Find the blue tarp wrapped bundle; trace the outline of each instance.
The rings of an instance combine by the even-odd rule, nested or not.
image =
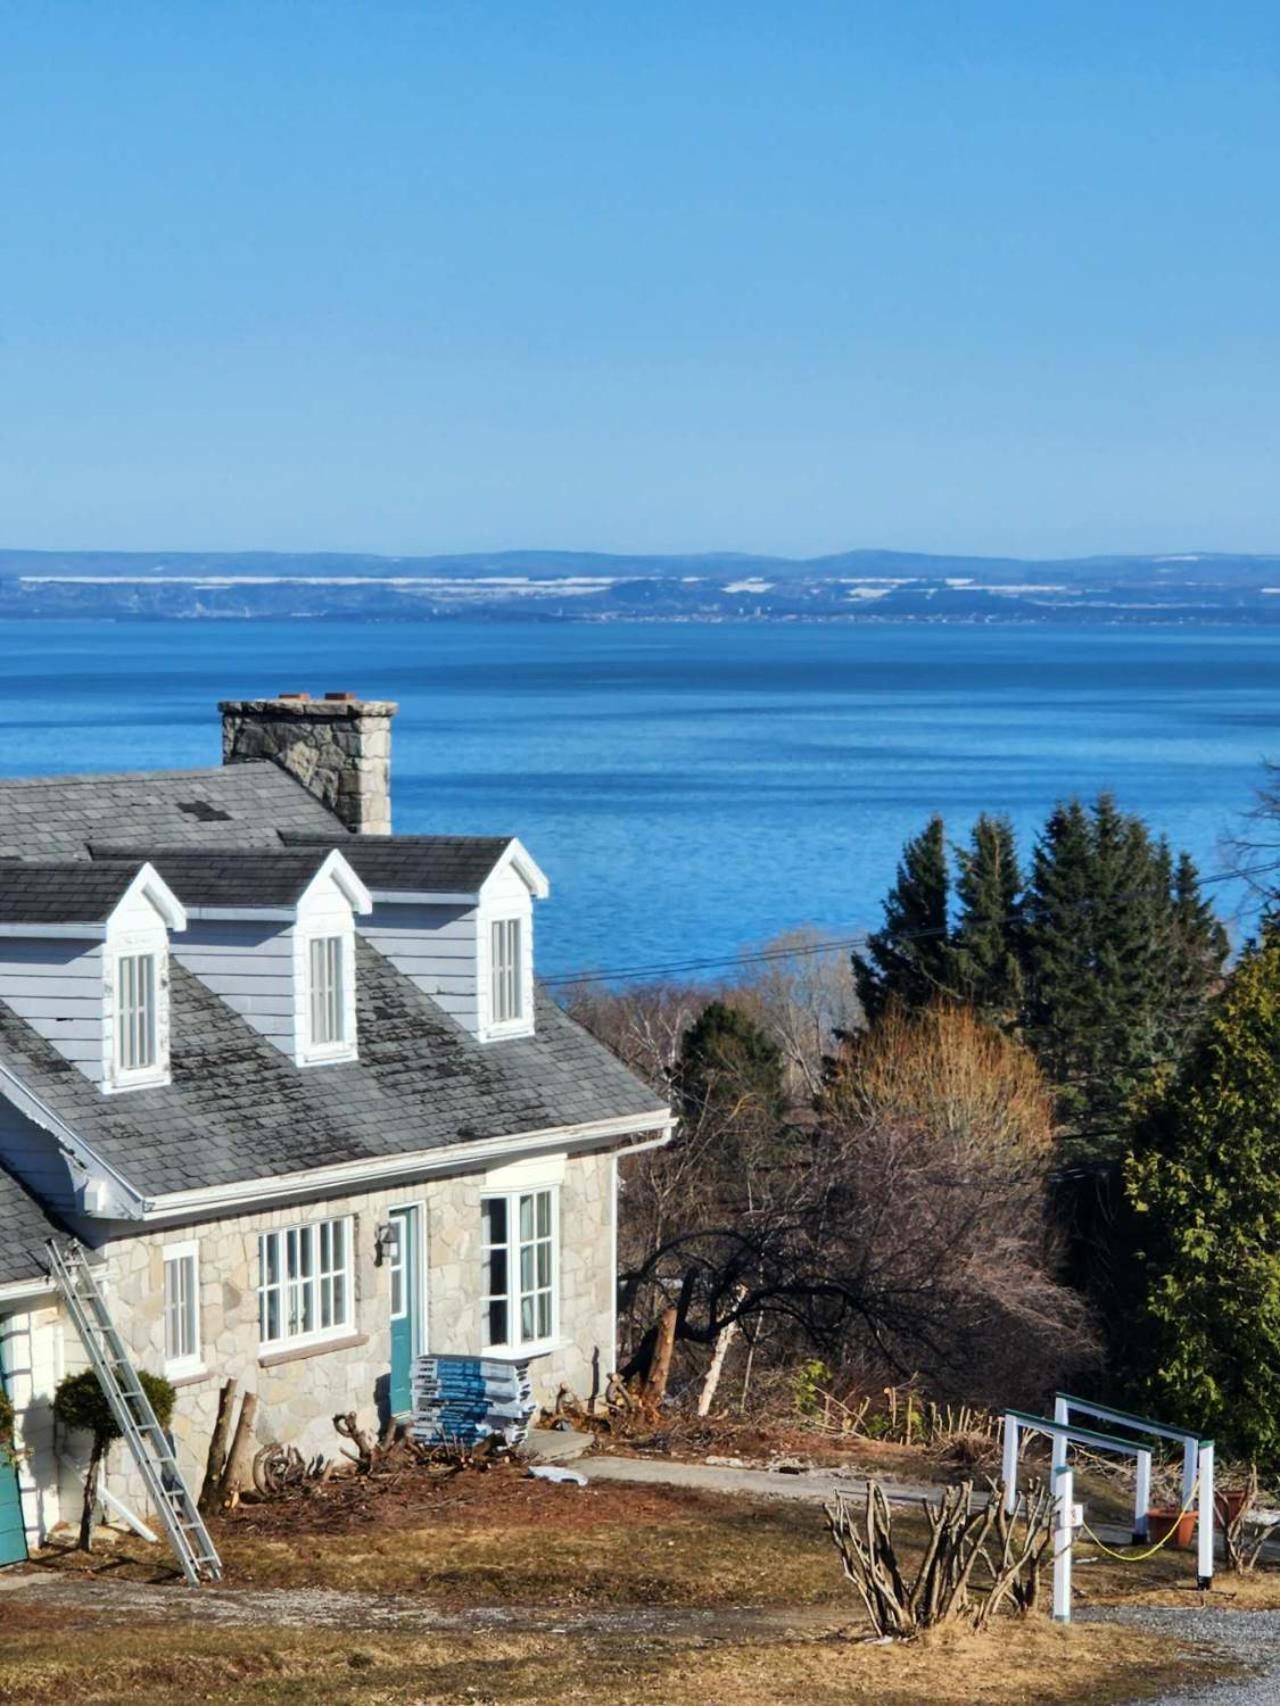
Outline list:
[[[414,1439],[426,1444],[453,1444],[466,1448],[495,1437],[511,1448],[523,1442],[535,1409],[527,1362],[508,1362],[490,1358],[424,1355],[415,1360],[413,1375],[414,1417],[411,1432]]]

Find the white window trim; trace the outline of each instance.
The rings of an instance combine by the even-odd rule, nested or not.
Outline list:
[[[533,1035],[532,911],[518,909],[481,913],[480,934],[482,984],[481,992],[484,1027],[482,1041]],[[493,934],[496,927],[512,923],[518,925],[519,943],[518,977],[519,981],[520,1010],[517,1016],[502,1020],[495,1018],[496,969],[493,953]]]
[[[162,1252],[163,1269],[173,1262],[189,1260],[192,1264],[193,1300],[194,1349],[190,1354],[171,1358],[167,1355],[168,1333],[168,1295],[167,1272],[164,1276],[164,1325],[166,1354],[164,1364],[165,1376],[171,1378],[181,1378],[204,1373],[201,1312],[199,1242],[194,1239],[163,1246]]]
[[[294,1006],[297,1043],[295,1058],[297,1065],[307,1065],[358,1059],[355,990],[355,940],[353,930],[313,929],[299,934],[295,964],[296,994]],[[312,1026],[311,960],[313,944],[335,938],[339,943],[339,973],[341,984],[341,1006],[344,1035],[338,1040],[324,1043],[314,1041]]]
[[[548,1353],[560,1347],[561,1287],[560,1189],[558,1182],[549,1182],[545,1178],[508,1189],[483,1189],[481,1193],[482,1228],[481,1323],[481,1355],[500,1358],[523,1359]],[[550,1197],[552,1270],[551,1275],[551,1328],[549,1334],[530,1340],[510,1339],[511,1328],[518,1324],[520,1306],[518,1217],[520,1197],[544,1193]],[[505,1343],[485,1343],[486,1327],[484,1318],[491,1295],[488,1286],[487,1255],[484,1250],[483,1203],[501,1198],[507,1203],[507,1272],[508,1276],[507,1305],[508,1338]]]
[[[351,1215],[330,1215],[280,1226],[261,1228],[254,1236],[257,1240],[257,1282],[255,1290],[259,1328],[258,1355],[265,1356],[347,1339],[357,1330],[358,1302],[355,1289],[357,1266],[355,1256],[355,1217]],[[334,1223],[344,1226],[346,1318],[342,1322],[315,1328],[309,1333],[285,1334],[269,1340],[261,1336],[263,1312],[261,1299],[266,1288],[265,1267],[262,1257],[262,1239],[272,1236],[280,1238],[282,1252],[287,1248],[287,1233],[311,1229],[313,1239],[317,1239],[320,1226]],[[280,1280],[277,1284],[281,1294],[281,1325],[287,1320],[286,1300],[289,1281],[283,1278],[283,1260]],[[318,1298],[319,1275],[318,1264],[311,1280],[316,1285]]]
[[[108,1037],[103,1087],[111,1092],[164,1085],[170,1081],[167,936],[146,933],[124,935],[111,944],[109,992],[104,1001]],[[154,961],[154,1024],[155,1060],[149,1066],[127,1069],[121,1065],[121,996],[122,960],[150,955]]]
[[[389,1204],[388,1215],[413,1213],[418,1246],[417,1253],[417,1282],[414,1288],[414,1302],[416,1306],[417,1344],[413,1351],[414,1356],[427,1354],[429,1321],[428,1298],[427,1207],[423,1198]],[[389,1320],[401,1319],[389,1311]]]

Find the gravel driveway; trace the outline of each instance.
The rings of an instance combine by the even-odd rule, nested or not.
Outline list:
[[[1206,1684],[1161,1698],[1154,1706],[1159,1706],[1258,1706],[1276,1706],[1280,1699],[1280,1611],[1235,1611],[1213,1608],[1164,1609],[1149,1607],[1109,1607],[1092,1609],[1081,1614],[1082,1620],[1122,1623],[1191,1642],[1208,1643],[1256,1673],[1240,1681]]]

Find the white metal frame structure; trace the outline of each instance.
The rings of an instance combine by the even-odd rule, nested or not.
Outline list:
[[[1054,1420],[1058,1422],[1070,1422],[1072,1411],[1097,1421],[1130,1429],[1154,1439],[1165,1439],[1183,1445],[1182,1504],[1188,1503],[1195,1485],[1201,1445],[1212,1443],[1193,1431],[1158,1422],[1149,1418],[1059,1392],[1055,1396]],[[1147,1541],[1149,1537],[1146,1513],[1150,1497],[1149,1459],[1145,1486],[1141,1478],[1135,1499],[1134,1540]]]
[[[1071,1536],[1063,1542],[1063,1532],[1078,1525],[1073,1505],[1073,1478],[1066,1455],[1071,1444],[1135,1458],[1137,1497],[1142,1500],[1142,1528],[1147,1529],[1145,1504],[1149,1503],[1152,1447],[1076,1425],[1063,1417],[1054,1421],[1010,1409],[1003,1415],[1002,1470],[1005,1508],[1011,1513],[1016,1506],[1020,1432],[1040,1432],[1050,1437],[1052,1450],[1052,1483],[1057,1501],[1054,1553],[1054,1618],[1059,1621],[1070,1621]],[[1153,1422],[1150,1428],[1160,1436],[1184,1440],[1184,1510],[1197,1492],[1197,1585],[1202,1591],[1211,1587],[1214,1569],[1214,1442]],[[1054,1410],[1078,1408],[1135,1428],[1145,1425],[1146,1419],[1059,1394]],[[1191,1485],[1185,1482],[1190,1460]],[[1193,1441],[1193,1452],[1186,1450],[1187,1440]]]
[[[1180,1442],[1183,1447],[1181,1506],[1187,1508],[1198,1485],[1197,1516],[1198,1586],[1203,1590],[1210,1587],[1214,1571],[1214,1529],[1216,1510],[1214,1492],[1215,1442],[1189,1430],[1061,1393],[1055,1395],[1055,1420],[1068,1420],[1072,1411],[1154,1438]],[[1145,1480],[1140,1459],[1135,1500],[1135,1540],[1150,1540],[1146,1514],[1150,1499],[1150,1454],[1147,1455]]]

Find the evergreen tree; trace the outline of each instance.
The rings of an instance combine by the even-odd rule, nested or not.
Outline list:
[[[1111,797],[1103,794],[1089,813],[1078,801],[1056,807],[1037,846],[1025,901],[1026,1038],[1058,1092],[1059,1116],[1078,1156],[1097,1158],[1116,1154],[1132,1099],[1149,1071],[1161,1059],[1167,947],[1170,931],[1169,876],[1142,820],[1120,813]]]
[[[868,1021],[878,1017],[892,1001],[912,1010],[926,1005],[952,989],[948,913],[949,877],[945,829],[941,816],[933,816],[922,833],[906,842],[894,885],[884,903],[884,926],[868,939],[865,955],[854,952],[853,961],[859,996]]]
[[[1166,1008],[1169,1051],[1179,1055],[1202,1019],[1206,1001],[1221,984],[1229,944],[1226,931],[1201,893],[1199,874],[1191,856],[1184,851],[1178,859],[1171,881],[1170,932]]]
[[[959,872],[955,888],[960,908],[952,945],[952,981],[959,995],[980,1011],[984,1018],[1007,1029],[1016,1025],[1021,1010],[1023,990],[1019,908],[1021,884],[1013,827],[1007,818],[982,814],[973,826],[970,847],[955,850]]]
[[[1245,955],[1216,1004],[1174,1084],[1141,1125],[1125,1166],[1125,1185],[1140,1233],[1141,1301],[1130,1348],[1154,1407],[1275,1468],[1280,1462],[1280,940],[1273,933]]]
[[[781,1116],[784,1106],[784,1066],[779,1049],[761,1027],[745,1013],[722,1002],[712,1000],[684,1035],[676,1076],[686,1119],[692,1126],[704,1121],[727,1125],[754,1118],[773,1123]]]

